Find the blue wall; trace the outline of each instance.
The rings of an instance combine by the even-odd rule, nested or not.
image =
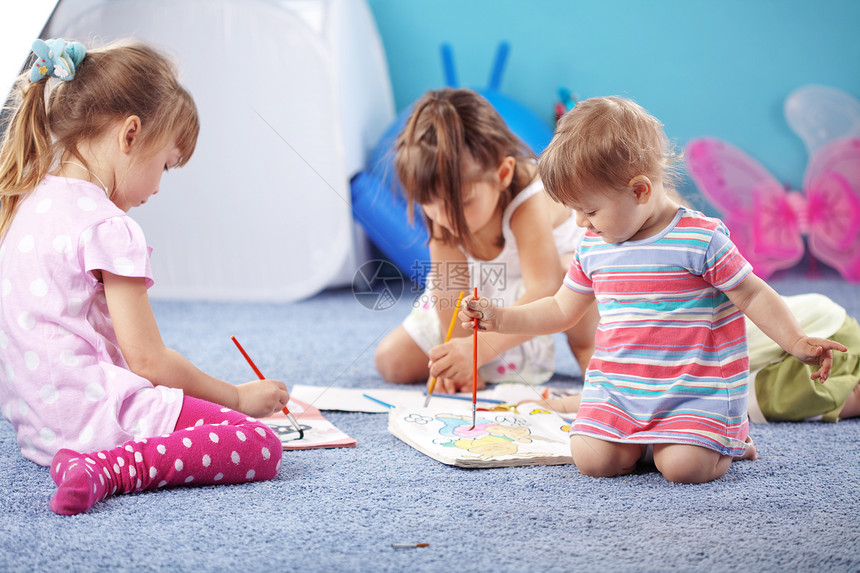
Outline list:
[[[444,41],[452,45],[460,86],[486,87],[498,42],[506,39],[511,47],[500,91],[520,101],[551,124],[558,87],[565,86],[582,98],[616,93],[635,99],[664,123],[669,136],[681,147],[691,138],[706,135],[721,137],[753,155],[780,180],[799,188],[808,157],[802,142],[788,127],[783,114],[784,99],[794,88],[813,83],[830,85],[860,97],[860,1],[854,0],[650,0],[368,0],[377,22],[387,55],[398,112],[427,90],[445,85],[439,48]],[[688,195],[694,188],[689,180],[681,191]]]

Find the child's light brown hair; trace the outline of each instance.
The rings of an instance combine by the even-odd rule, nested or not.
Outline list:
[[[404,128],[396,140],[394,166],[408,201],[408,211],[411,215],[415,203],[422,205],[441,199],[446,207],[446,215],[453,228],[453,234],[425,219],[431,237],[471,250],[473,239],[467,227],[462,208],[464,188],[479,181],[492,180],[505,157],[510,156],[516,160],[514,176],[508,188],[503,190],[499,208],[503,210],[520,191],[530,183],[529,170],[525,168],[525,162],[535,160],[535,155],[509,128],[493,106],[477,92],[467,89],[444,88],[427,92],[416,103]]]
[[[644,175],[655,182],[659,181],[671,188],[674,178],[674,171],[678,158],[672,149],[661,123],[632,100],[614,96],[592,98],[579,102],[559,120],[553,139],[540,157],[539,172],[548,194],[556,200],[567,205],[576,204],[593,188],[624,190],[635,176]]]
[[[79,146],[100,136],[115,122],[136,114],[141,120],[140,142],[144,151],[154,153],[174,139],[181,155],[179,165],[185,165],[195,150],[199,127],[198,113],[192,97],[178,81],[175,67],[168,58],[153,48],[141,43],[123,43],[90,50],[77,68],[75,78],[70,81],[51,80],[55,83],[46,98],[48,79],[33,83],[29,82],[29,68],[19,77],[15,87],[16,102],[0,148],[0,240],[9,226],[20,201],[41,182],[62,155],[67,153],[89,168],[79,151]]]

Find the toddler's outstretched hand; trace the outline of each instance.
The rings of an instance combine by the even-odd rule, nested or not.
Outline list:
[[[267,417],[282,409],[289,400],[289,394],[286,385],[279,381],[267,379],[253,381],[238,385],[237,388],[239,399],[236,410],[255,418]]]
[[[536,399],[528,399],[522,400],[517,403],[517,407],[527,404],[536,404],[546,409],[559,413],[576,413],[580,407],[581,396],[577,394],[558,398]]]
[[[837,350],[845,353],[848,349],[843,345],[837,342],[826,339],[811,337],[805,337],[798,340],[791,352],[797,359],[806,364],[820,367],[818,371],[814,372],[810,378],[814,380],[819,379],[822,383],[826,381],[831,369],[833,360],[832,355],[832,350]]]
[[[477,299],[472,295],[467,295],[463,300],[461,304],[461,310],[458,316],[462,322],[462,328],[470,330],[474,328],[474,319],[478,318],[478,331],[499,331],[501,309],[492,305],[487,298],[478,297]]]

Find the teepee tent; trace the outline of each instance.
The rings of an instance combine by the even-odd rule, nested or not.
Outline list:
[[[195,97],[202,121],[197,151],[188,166],[164,176],[159,194],[129,214],[140,223],[153,250],[154,298],[289,301],[310,296],[328,286],[348,283],[364,255],[366,242],[354,224],[351,213],[349,179],[364,167],[369,152],[394,117],[393,99],[383,49],[370,11],[362,0],[63,0],[58,3],[41,37],[61,37],[91,45],[132,37],[147,41],[167,52],[178,64],[182,81]],[[21,51],[24,58],[32,38]]]

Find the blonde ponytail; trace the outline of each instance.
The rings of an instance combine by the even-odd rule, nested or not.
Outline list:
[[[5,232],[21,199],[42,180],[51,168],[53,158],[51,138],[47,123],[47,112],[45,102],[45,81],[31,83],[27,77],[29,72],[20,76],[15,87],[15,94],[19,102],[9,121],[0,150],[0,240]]]

